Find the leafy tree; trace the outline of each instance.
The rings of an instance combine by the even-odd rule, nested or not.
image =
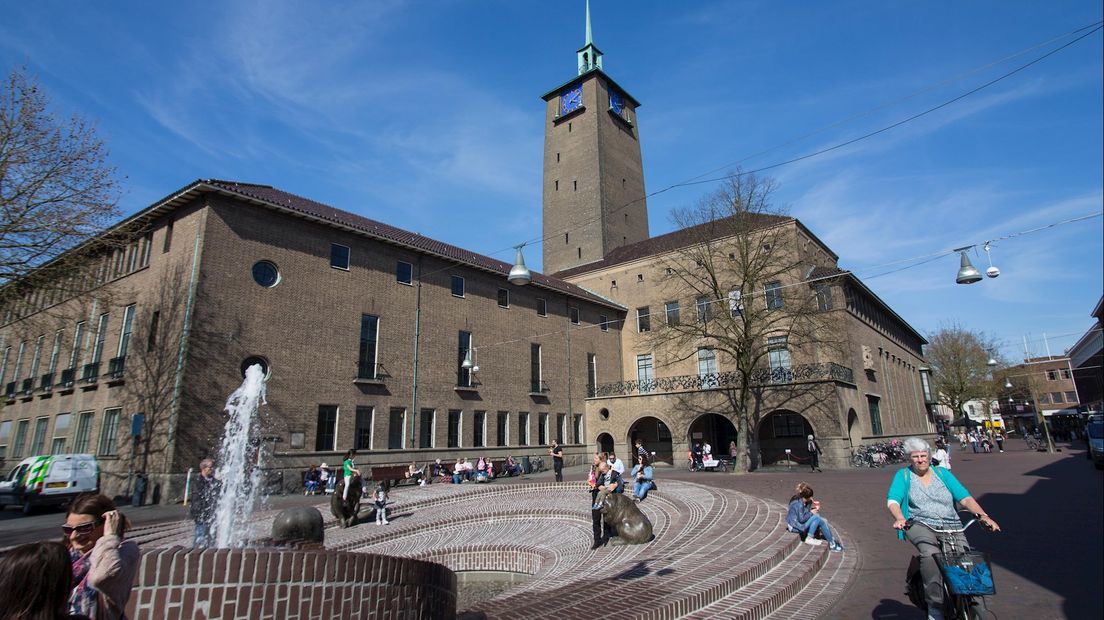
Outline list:
[[[999,355],[995,342],[983,333],[971,331],[957,324],[942,327],[928,338],[929,343],[925,350],[928,361],[932,369],[932,382],[937,402],[951,409],[955,418],[964,414],[964,406],[968,401],[979,400],[989,403],[999,392],[993,377],[993,369],[1007,365],[996,359],[997,365],[991,367],[988,363],[992,355]]]

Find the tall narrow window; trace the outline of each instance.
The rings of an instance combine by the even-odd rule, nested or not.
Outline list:
[[[562,413],[556,415],[556,439],[558,443],[563,444],[565,443],[566,435],[566,415]]]
[[[518,445],[523,446],[529,446],[529,412],[519,412],[518,415],[519,424],[518,429]]]
[[[157,344],[160,316],[160,311],[154,311],[151,316],[148,330],[146,351],[151,352],[154,350]]]
[[[405,444],[405,425],[406,411],[402,408],[391,408],[389,413],[388,436],[388,449],[395,450],[404,448]]]
[[[99,317],[95,343],[91,359],[92,363],[97,363],[101,361],[102,357],[103,349],[107,331],[109,317],[109,313],[103,313]]]
[[[461,437],[462,425],[462,411],[458,410],[448,410],[448,448],[456,448],[461,446],[462,436]]]
[[[68,368],[75,369],[80,362],[83,355],[85,321],[80,321],[76,323],[74,334],[73,345]]]
[[[500,447],[509,446],[509,438],[508,434],[509,428],[509,413],[505,411],[500,411],[497,413],[496,424],[496,428],[497,432],[496,437],[496,445]]]
[[[607,315],[599,315],[599,325],[601,331],[608,331],[609,327],[609,321]]]
[[[67,413],[56,415],[50,453],[51,455],[66,454],[66,443],[68,438],[71,414]]]
[[[832,309],[832,295],[830,285],[819,283],[814,286],[819,310],[822,311],[828,311]]]
[[[879,398],[874,396],[867,396],[869,409],[869,413],[871,424],[871,433],[874,435],[883,435],[882,423],[880,413]]]
[[[510,304],[509,297],[509,291],[503,288],[499,288],[497,292],[497,303],[499,307],[504,308],[508,308]]]
[[[12,378],[13,382],[17,381],[22,378],[20,373],[22,372],[22,362],[24,358],[26,347],[26,342],[24,341],[20,343],[20,344],[16,358]]]
[[[541,298],[536,298],[536,307],[538,316],[547,316],[547,303],[545,299]]]
[[[712,304],[710,299],[706,296],[701,296],[696,299],[697,318],[699,322],[708,322],[712,317]]]
[[[37,377],[39,369],[42,349],[44,345],[45,337],[44,335],[40,335],[36,340],[36,342],[32,357],[30,369],[28,376],[32,384]]]
[[[30,452],[32,456],[44,454],[46,430],[48,425],[49,419],[45,417],[41,417],[36,420],[34,432],[31,444]]]
[[[595,397],[598,383],[597,355],[593,353],[587,353],[587,366],[588,370],[587,379],[587,397]]]
[[[173,233],[174,221],[170,218],[165,225],[165,236],[164,238],[162,252],[165,253],[169,252],[171,248]]]
[[[733,318],[740,317],[743,313],[744,308],[742,302],[742,291],[738,290],[728,291],[728,297],[730,313]]]
[[[363,313],[361,320],[360,340],[357,379],[376,379],[378,375],[377,352],[379,317]]]
[[[132,332],[135,309],[135,305],[131,304],[124,308],[123,321],[118,348],[117,357],[122,358],[126,357]]]
[[[548,413],[540,413],[538,420],[538,445],[544,446],[548,444]]]
[[[573,443],[578,444],[582,444],[583,430],[583,415],[574,415],[574,424]]]
[[[93,411],[87,411],[79,413],[75,439],[73,445],[73,452],[78,454],[87,453],[90,442],[90,438],[94,415]]]
[[[485,447],[486,417],[486,411],[475,411],[473,415],[473,444],[472,442],[473,447]]]
[[[426,409],[422,409],[421,414],[419,434],[420,439],[419,444],[419,448],[434,448],[435,416],[435,409]]]
[[[117,433],[121,409],[117,408],[105,409],[99,440],[98,454],[102,456],[112,456],[116,454],[117,450]]]
[[[374,410],[372,406],[357,406],[355,411],[354,448],[358,450],[372,450],[372,437]]]
[[[470,369],[463,367],[463,363],[470,354],[472,343],[472,332],[460,331],[458,341],[457,383],[457,387],[472,387],[472,374]]]
[[[666,323],[670,326],[678,326],[680,323],[680,309],[678,301],[667,301],[665,305]]]
[[[11,420],[8,420],[0,422],[0,462],[7,457],[7,452],[8,444],[11,434],[12,422]]]
[[[64,330],[58,330],[55,334],[47,372],[52,375],[56,372],[60,355],[62,343],[64,335]]]
[[[569,317],[571,323],[576,325],[580,323],[580,312],[578,308],[574,307],[569,307]]]
[[[638,332],[642,333],[650,331],[650,318],[649,307],[646,306],[637,308],[637,314]]]
[[[792,374],[790,370],[790,353],[788,349],[788,340],[786,336],[775,336],[768,338],[768,360],[771,371],[771,377],[773,382],[787,382],[792,380]]]
[[[11,350],[11,347],[5,347],[2,357],[2,361],[0,361],[0,384],[6,383],[5,382]]]
[[[765,286],[765,292],[766,306],[768,310],[778,309],[783,307],[782,284],[778,281],[767,282]]]
[[[717,373],[716,353],[714,349],[708,348],[699,348],[697,352],[698,370],[699,377],[703,378],[711,377],[715,377]]]
[[[543,392],[541,344],[531,343],[531,393],[541,393]]]
[[[638,389],[640,393],[646,393],[650,392],[654,389],[653,380],[653,358],[651,354],[639,354],[637,357]]]
[[[15,436],[11,446],[11,458],[22,458],[24,450],[24,446],[29,426],[29,420],[24,419],[17,422]]]
[[[315,451],[332,451],[337,450],[336,437],[338,418],[338,407],[333,405],[319,405],[318,408]]]
[[[331,246],[330,265],[333,268],[349,271],[350,263],[350,249],[348,246],[332,243]]]

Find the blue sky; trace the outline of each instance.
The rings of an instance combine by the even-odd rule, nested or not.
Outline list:
[[[543,103],[538,96],[575,75],[575,50],[583,44],[583,1],[462,0],[378,1],[366,2],[6,2],[0,12],[0,67],[25,66],[40,79],[59,112],[94,119],[126,181],[122,209],[132,213],[198,177],[265,183],[509,261],[512,245],[540,237]],[[853,270],[922,334],[954,321],[999,338],[1008,357],[1022,357],[1022,335],[1030,334],[1035,354],[1043,353],[1042,332],[1055,353],[1075,343],[1104,287],[1101,218],[994,243],[993,258],[1003,275],[968,287],[952,282],[959,262],[953,256],[880,277],[888,264],[1099,211],[1103,202],[1102,35],[1099,31],[1028,69],[914,122],[831,153],[769,171],[781,185],[776,198],[839,254],[841,267]],[[638,112],[647,190],[655,191],[716,169],[764,167],[862,135],[951,99],[1073,39],[1068,33],[1102,19],[1097,1],[693,2],[592,0],[593,29],[607,72],[644,105]],[[711,187],[699,185],[675,189],[648,200],[652,234],[671,231],[670,209],[691,204]],[[527,248],[529,266],[540,268],[539,247]],[[983,253],[972,258],[984,270]]]

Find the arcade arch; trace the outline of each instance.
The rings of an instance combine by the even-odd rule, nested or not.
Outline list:
[[[798,459],[808,459],[807,450],[807,436],[815,434],[812,426],[803,415],[789,410],[777,410],[769,414],[760,421],[757,433],[761,465],[769,465],[780,462],[785,463],[787,458],[785,450],[791,450],[791,460],[796,463],[803,462]]]
[[[597,438],[597,452],[609,452],[614,451],[614,438],[608,433],[601,433]]]
[[[672,437],[669,427],[661,420],[652,416],[644,416],[635,421],[628,430],[628,446],[634,446],[636,438],[642,439],[647,450],[654,452],[656,461],[673,465],[673,456]]]
[[[724,456],[729,455],[729,443],[735,441],[738,433],[736,428],[728,417],[715,413],[706,413],[695,419],[689,426],[687,439],[689,446],[698,441],[708,442],[712,447],[713,455]]]

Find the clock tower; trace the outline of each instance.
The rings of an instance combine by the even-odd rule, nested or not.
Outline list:
[[[618,247],[647,239],[649,235],[644,183],[636,111],[640,104],[602,70],[602,53],[592,42],[589,1],[586,8],[586,38],[584,46],[577,51],[578,75],[542,96],[546,105],[543,182],[543,272],[551,274],[600,260]]]

